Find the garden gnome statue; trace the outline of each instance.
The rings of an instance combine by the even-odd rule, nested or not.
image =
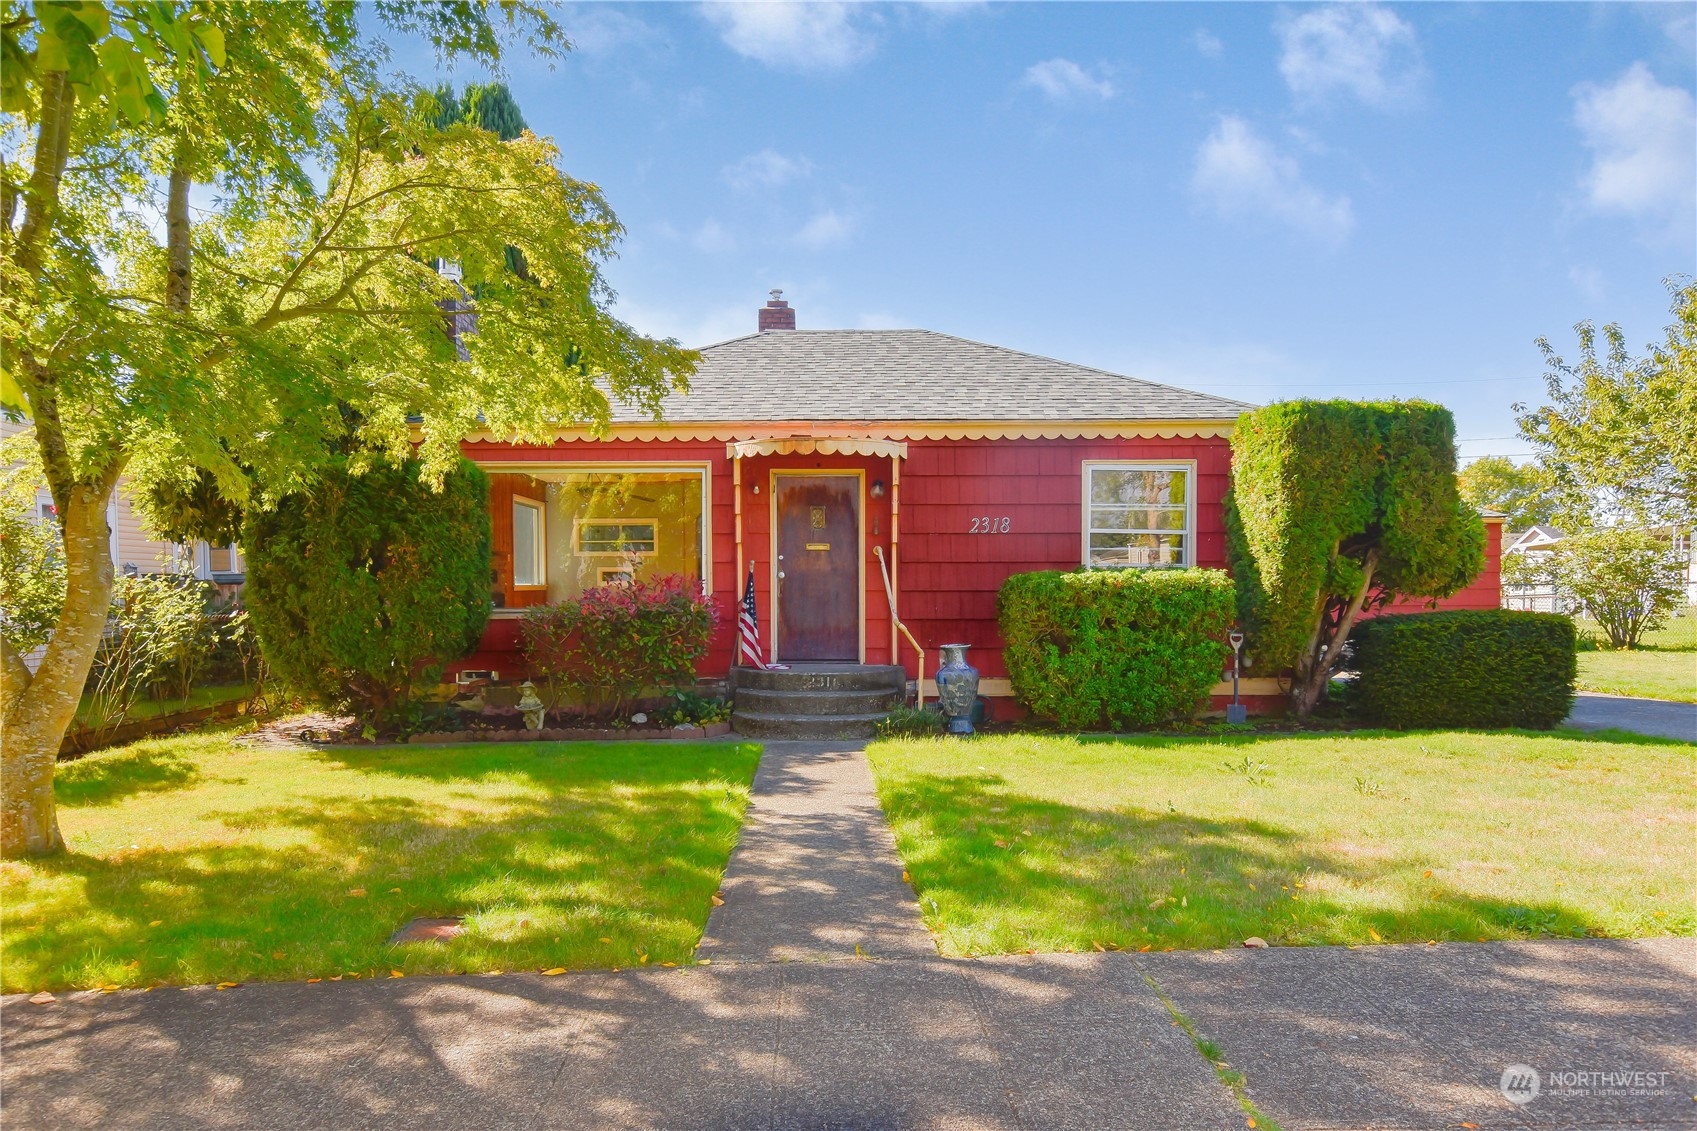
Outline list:
[[[969,646],[964,644],[948,644],[940,646],[943,661],[936,674],[939,707],[949,719],[948,733],[956,735],[972,735],[971,715],[976,705],[979,682],[979,672],[966,662],[965,654]]]
[[[526,729],[539,732],[543,727],[545,718],[545,705],[538,697],[533,683],[527,679],[521,686],[521,696],[516,706],[522,712]]]

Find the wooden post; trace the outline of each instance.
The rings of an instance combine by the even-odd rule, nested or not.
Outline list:
[[[745,564],[743,534],[743,513],[741,456],[733,453],[734,530],[736,555],[736,573],[734,587],[736,600],[740,603],[745,582]]]
[[[901,456],[891,455],[890,516],[890,568],[892,589],[896,599],[899,603],[899,492]],[[891,662],[899,665],[899,640],[895,606],[891,608]]]

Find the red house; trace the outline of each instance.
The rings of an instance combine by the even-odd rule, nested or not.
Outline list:
[[[910,680],[920,675],[919,657],[896,618],[923,650],[928,676],[944,643],[967,642],[988,698],[1010,695],[996,624],[995,593],[1009,573],[1059,567],[1227,566],[1221,501],[1228,485],[1229,437],[1244,403],[923,330],[795,330],[795,312],[773,292],[754,334],[705,348],[688,394],[667,397],[660,423],[617,409],[607,436],[564,431],[551,446],[514,445],[492,435],[467,438],[464,452],[491,474],[497,608],[480,651],[458,667],[518,673],[516,619],[527,605],[573,599],[587,587],[639,573],[684,573],[733,612],[751,568],[767,658],[788,664],[829,663],[902,667]],[[1492,525],[1488,571],[1449,605],[1496,607],[1500,526]],[[734,666],[735,625],[728,622],[700,674],[724,678]]]

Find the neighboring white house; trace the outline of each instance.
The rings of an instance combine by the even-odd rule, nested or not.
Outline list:
[[[1535,585],[1510,585],[1505,578],[1501,590],[1503,607],[1516,610],[1550,612],[1572,612],[1571,601],[1560,594],[1552,583],[1545,581]],[[1510,554],[1520,554],[1533,561],[1540,561],[1548,558],[1556,545],[1567,536],[1561,531],[1548,525],[1536,525],[1527,530],[1506,535],[1508,540],[1503,550],[1504,574],[1509,573]]]
[[[1575,612],[1571,599],[1562,594],[1548,581],[1529,586],[1510,585],[1505,579],[1501,590],[1503,607],[1530,611]],[[1509,572],[1510,554],[1521,554],[1535,561],[1549,556],[1557,544],[1567,537],[1561,530],[1548,525],[1536,525],[1525,531],[1507,534],[1503,554],[1505,578]],[[1669,539],[1672,552],[1682,564],[1687,604],[1697,606],[1697,556],[1694,552],[1694,533],[1669,526],[1651,528],[1652,533]]]

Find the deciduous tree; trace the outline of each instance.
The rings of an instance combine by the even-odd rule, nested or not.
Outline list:
[[[600,267],[622,232],[598,189],[562,174],[554,145],[527,132],[508,140],[468,123],[437,129],[435,99],[402,80],[381,76],[381,51],[360,35],[354,6],[338,3],[0,3],[0,107],[5,112],[0,174],[0,401],[29,416],[60,519],[67,592],[44,658],[33,675],[4,641],[5,688],[0,849],[8,857],[63,848],[53,809],[52,766],[106,620],[113,580],[104,505],[121,474],[145,497],[207,489],[236,507],[264,507],[311,485],[330,453],[354,450],[370,466],[417,457],[426,480],[437,483],[458,462],[458,439],[472,428],[543,441],[564,424],[606,425],[612,397],[655,412],[662,395],[685,382],[693,357],[674,343],[647,340],[613,317]],[[359,10],[491,65],[514,43],[552,54],[566,46],[551,18],[525,3],[383,4]],[[430,266],[439,259],[458,263],[475,300],[478,334],[459,355],[439,305],[462,294]],[[524,275],[508,270],[509,247],[523,256]],[[197,184],[216,189],[195,207]]]
[[[1518,464],[1505,456],[1485,456],[1473,461],[1459,473],[1458,482],[1463,499],[1477,509],[1493,510],[1504,514],[1507,530],[1524,530],[1535,525],[1556,524],[1560,502],[1552,478],[1540,464],[1533,462]]]
[[[1599,333],[1590,321],[1578,324],[1579,360],[1570,364],[1545,339],[1538,342],[1546,358],[1546,382],[1550,403],[1532,410],[1522,403],[1515,406],[1522,435],[1536,446],[1571,514],[1639,525],[1671,524],[1689,530],[1697,521],[1697,284],[1688,279],[1672,284],[1674,322],[1667,327],[1664,342],[1651,347],[1645,358],[1631,358],[1620,326],[1610,323]]]

